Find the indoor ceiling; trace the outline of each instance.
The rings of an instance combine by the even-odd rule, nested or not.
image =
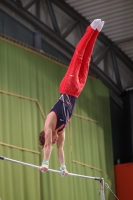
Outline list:
[[[66,0],[64,1],[72,7],[80,14],[85,18],[91,22],[93,19],[100,18],[105,21],[105,25],[102,31],[109,39],[113,41],[113,43],[117,45],[122,51],[124,51],[127,56],[133,61],[133,1],[131,0],[126,0],[128,1],[122,0],[114,0],[110,1],[102,0],[98,1],[82,0]]]
[[[95,18],[100,18],[106,22],[102,30],[102,33],[99,34],[93,53],[90,65],[90,69],[89,74],[93,75],[101,80],[109,89],[111,97],[120,105],[122,105],[122,102],[120,96],[125,89],[133,86],[133,7],[132,0],[117,0],[107,1],[103,0],[99,1],[79,0],[1,0],[0,7],[1,8],[16,19],[28,27],[32,27],[32,31],[36,33],[35,29],[36,30],[40,31],[42,36],[51,43],[64,54],[70,56],[72,55],[74,50],[75,44],[80,38],[83,34],[86,28]]]

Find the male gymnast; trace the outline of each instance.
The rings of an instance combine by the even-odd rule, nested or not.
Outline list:
[[[61,175],[63,176],[67,176],[68,172],[65,165],[65,159],[63,147],[64,147],[65,135],[65,128],[69,121],[72,115],[76,100],[80,94],[83,89],[85,85],[89,70],[89,66],[94,45],[98,35],[100,32],[105,22],[100,20],[102,19],[95,19],[87,28],[85,33],[79,42],[76,48],[73,56],[70,63],[67,71],[63,79],[60,84],[60,96],[58,100],[52,108],[47,116],[47,117],[44,124],[44,130],[40,133],[39,138],[39,143],[42,148],[43,148],[44,152],[44,158],[41,166],[41,170],[42,172],[46,172],[48,170],[49,166],[49,162],[52,150],[52,144],[57,143],[58,153],[58,159],[59,157]]]

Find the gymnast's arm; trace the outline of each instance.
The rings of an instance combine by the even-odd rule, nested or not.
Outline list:
[[[45,141],[44,148],[43,146],[44,154],[44,158],[42,163],[41,170],[42,172],[46,172],[48,170],[49,166],[49,160],[51,155],[52,149],[52,132],[55,128],[55,124],[57,123],[57,118],[55,113],[54,112],[50,112],[47,116],[47,117],[44,124]]]
[[[49,160],[51,155],[52,149],[52,129],[49,125],[48,127],[45,127],[45,144],[43,149],[44,153],[44,157],[43,162],[41,168],[41,170],[42,172],[46,172],[48,170],[49,166]]]
[[[59,133],[59,137],[57,143],[58,152],[58,156],[60,164],[60,168],[62,176],[67,176],[68,175],[68,171],[66,169],[65,163],[64,148],[65,134],[65,129],[64,129]]]

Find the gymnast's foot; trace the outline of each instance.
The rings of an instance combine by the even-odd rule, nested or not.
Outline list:
[[[92,29],[96,30],[100,23],[102,22],[101,19],[96,19],[91,23],[90,27],[91,25]]]
[[[103,27],[105,22],[103,21],[102,21],[98,24],[97,29],[99,32],[101,31]]]

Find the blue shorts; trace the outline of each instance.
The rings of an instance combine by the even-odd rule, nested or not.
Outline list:
[[[61,125],[65,125],[64,126],[61,130],[57,130],[60,131],[64,129],[64,128],[68,123],[72,115],[73,111],[76,101],[77,98],[76,97],[65,94],[61,94],[58,100],[51,110],[50,109],[50,113],[51,111],[55,112],[55,113],[57,117],[57,121],[56,128],[54,129],[58,129]]]

